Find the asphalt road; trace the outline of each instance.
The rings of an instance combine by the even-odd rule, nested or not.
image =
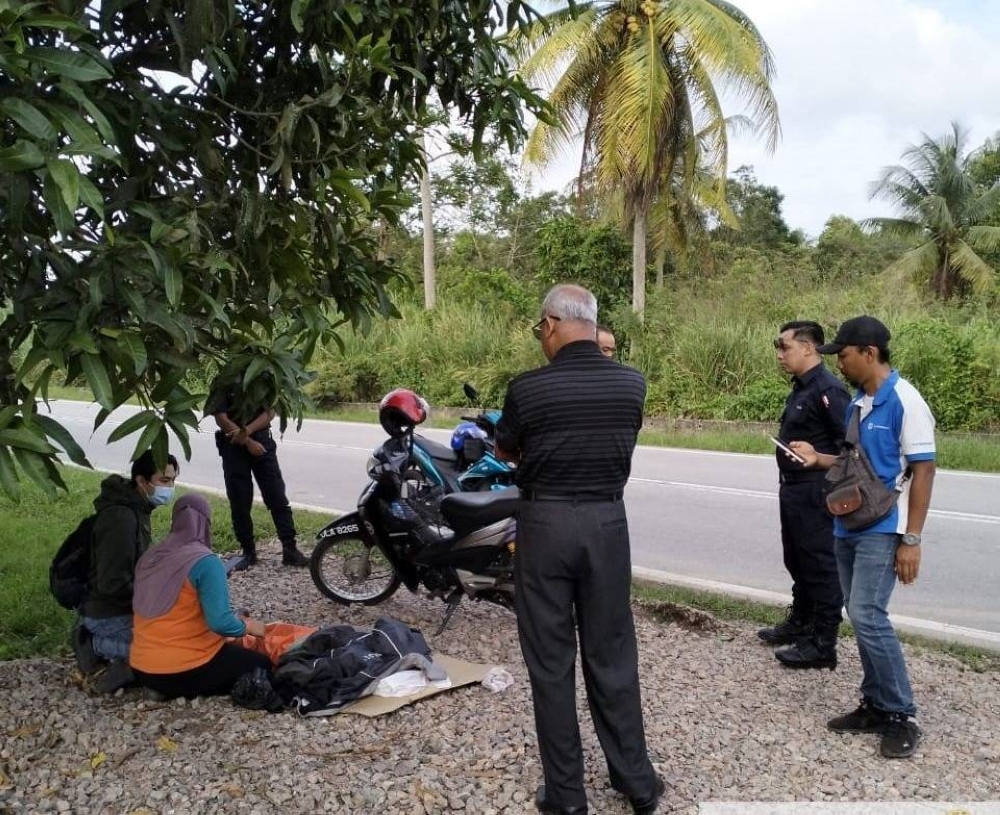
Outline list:
[[[778,524],[776,465],[772,457],[663,448],[639,447],[635,453],[632,476],[626,492],[632,538],[632,562],[640,574],[657,572],[678,582],[774,600],[790,591],[790,582],[782,564]],[[999,475],[940,470],[935,481],[931,512],[924,533],[923,562],[918,583],[895,590],[891,610],[895,620],[911,622],[930,633],[1000,646],[1000,608],[995,597],[1000,553]],[[290,429],[279,443],[279,456],[292,502],[343,511],[352,509],[366,480],[365,466],[372,449],[386,437],[378,425],[307,420],[299,432]],[[135,410],[124,406],[93,433],[97,405],[54,400],[51,414],[69,429],[97,468],[125,472],[135,436],[108,446],[108,434]],[[181,463],[181,483],[222,489],[221,464],[214,445],[211,420],[192,439],[192,461]],[[446,443],[449,431],[427,430],[427,436]]]

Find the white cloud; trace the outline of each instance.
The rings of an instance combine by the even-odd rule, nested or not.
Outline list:
[[[883,202],[868,200],[868,188],[883,166],[898,163],[904,149],[924,132],[934,136],[946,133],[954,119],[971,130],[970,146],[975,146],[1000,129],[1000,50],[994,46],[1000,35],[1000,4],[958,0],[837,0],[736,0],[737,5],[753,20],[773,51],[778,74],[774,86],[784,132],[775,153],[769,157],[760,145],[744,138],[731,141],[730,168],[752,163],[760,182],[777,186],[784,195],[784,214],[789,224],[816,236],[830,214],[845,214],[858,219],[889,212]],[[558,188],[573,177],[575,158],[568,156],[537,179],[541,187]],[[734,104],[726,112],[737,112]]]

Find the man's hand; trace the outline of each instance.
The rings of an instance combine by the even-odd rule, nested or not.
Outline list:
[[[911,584],[917,579],[918,575],[921,557],[921,545],[907,545],[901,543],[897,546],[895,560],[895,571],[900,582],[905,585]]]
[[[258,457],[262,455],[266,452],[264,445],[253,439],[247,439],[245,445],[251,456]]]
[[[801,458],[803,467],[815,467],[819,460],[819,455],[810,443],[802,441],[792,441],[787,445],[795,454]]]

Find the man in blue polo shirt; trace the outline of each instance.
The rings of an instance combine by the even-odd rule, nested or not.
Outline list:
[[[834,527],[838,570],[849,617],[854,627],[864,673],[860,707],[827,723],[834,732],[881,733],[880,752],[886,758],[903,758],[913,755],[920,737],[912,691],[900,644],[888,617],[887,608],[897,577],[905,586],[916,581],[921,557],[921,534],[929,506],[935,469],[934,417],[918,391],[889,365],[889,331],[879,320],[865,315],[843,322],[833,342],[819,348],[820,354],[837,354],[839,371],[857,390],[846,417],[848,424],[854,411],[860,410],[859,440],[874,469],[886,486],[899,492],[898,502],[888,515],[867,528],[849,532],[837,518]],[[789,446],[811,466],[830,469],[837,457],[816,452],[810,443],[794,440]]]

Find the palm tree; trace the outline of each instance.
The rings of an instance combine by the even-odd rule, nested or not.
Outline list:
[[[773,149],[780,131],[777,106],[770,87],[773,69],[770,51],[754,25],[738,8],[721,0],[618,0],[611,2],[584,2],[556,12],[513,40],[523,77],[552,87],[548,100],[556,113],[553,122],[540,122],[531,135],[524,155],[529,163],[546,164],[560,148],[583,133],[582,180],[591,169],[597,194],[605,201],[620,201],[624,223],[633,227],[633,309],[642,316],[645,297],[647,227],[652,206],[667,199],[663,212],[671,212],[670,198],[679,195],[687,201],[719,197],[702,194],[709,188],[724,189],[729,135],[719,95],[726,90],[744,101],[756,126]],[[702,177],[706,172],[713,181],[706,188]]]
[[[872,187],[871,198],[880,197],[893,202],[903,212],[899,218],[869,218],[864,224],[898,236],[919,241],[918,245],[893,264],[893,268],[930,279],[933,292],[944,300],[969,288],[977,292],[989,289],[996,272],[978,253],[1000,250],[1000,227],[987,224],[1000,206],[1000,181],[986,188],[977,183],[971,171],[981,151],[966,152],[967,133],[954,121],[951,133],[938,139],[923,134],[923,142],[907,149],[902,157],[905,164],[887,167]]]

